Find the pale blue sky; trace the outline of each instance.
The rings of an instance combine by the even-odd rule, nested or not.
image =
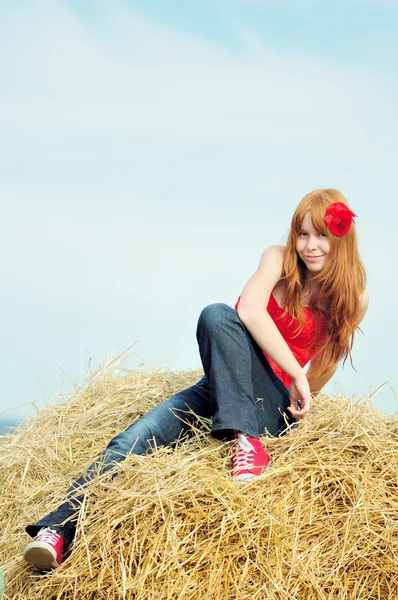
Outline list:
[[[304,194],[315,187],[337,187],[344,192],[356,213],[361,252],[368,270],[371,305],[353,354],[357,374],[347,363],[325,390],[331,394],[341,388],[346,395],[364,396],[387,380],[397,389],[396,257],[395,224],[398,214],[395,192],[397,153],[397,1],[352,1],[338,2],[246,1],[51,1],[0,3],[0,55],[0,199],[2,211],[1,264],[2,395],[1,412],[24,404],[3,416],[20,418],[33,400],[40,406],[44,396],[71,389],[65,373],[81,384],[88,356],[96,366],[134,343],[139,356],[130,362],[186,369],[200,366],[195,337],[196,320],[202,307],[211,302],[234,303],[266,245],[284,242],[293,209]],[[394,413],[397,408],[393,392],[387,386],[376,395],[374,406]]]

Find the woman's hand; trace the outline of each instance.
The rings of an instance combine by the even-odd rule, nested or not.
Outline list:
[[[312,398],[308,381],[306,375],[303,373],[299,378],[293,379],[290,388],[290,405],[288,409],[291,414],[294,418],[302,419],[307,415],[310,409]]]

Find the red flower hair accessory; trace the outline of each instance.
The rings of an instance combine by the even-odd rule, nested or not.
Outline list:
[[[323,218],[323,220],[333,235],[340,237],[346,235],[350,230],[352,223],[354,223],[353,218],[358,216],[353,212],[342,202],[333,202],[327,209]]]

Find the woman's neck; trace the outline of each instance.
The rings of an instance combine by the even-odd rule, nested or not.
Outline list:
[[[312,279],[308,280],[308,278],[303,284],[302,292],[301,296],[303,305],[308,305],[312,303],[313,298],[318,296],[322,285],[318,282]],[[316,302],[316,307],[322,311],[327,312],[329,305],[328,299],[324,299],[320,302]]]
[[[320,284],[317,282],[312,278],[308,279],[308,278],[304,281],[302,291],[302,299],[304,302],[306,304],[310,302],[313,296],[315,296],[319,293],[320,289]]]

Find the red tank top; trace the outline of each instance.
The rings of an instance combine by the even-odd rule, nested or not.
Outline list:
[[[323,314],[319,311],[314,310],[308,307],[304,307],[304,325],[300,333],[297,336],[297,329],[298,321],[292,318],[288,312],[282,317],[285,308],[280,307],[273,295],[271,293],[267,307],[268,314],[269,313],[300,366],[304,367],[309,361],[315,353],[316,349],[325,337],[326,333],[326,320]],[[285,372],[265,353],[264,354],[274,372],[289,389],[291,382],[291,377]],[[240,296],[235,306],[236,311],[239,305]]]

